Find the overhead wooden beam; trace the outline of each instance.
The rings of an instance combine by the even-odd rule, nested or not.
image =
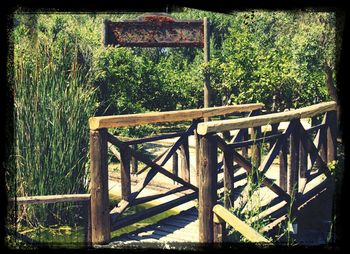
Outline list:
[[[264,107],[264,104],[260,103],[255,103],[253,104],[249,104],[237,105],[214,107],[198,109],[181,110],[175,111],[157,112],[153,112],[136,114],[105,116],[91,117],[89,120],[89,126],[91,130],[95,130],[103,128],[125,127],[130,126],[134,126],[142,124],[148,124],[162,122],[174,122],[179,121],[190,120],[198,118],[202,118],[215,116],[241,112],[246,112],[250,111]]]
[[[335,110],[336,108],[336,104],[334,101],[326,102],[286,112],[275,113],[259,116],[229,120],[214,121],[199,123],[197,129],[198,134],[202,135],[206,135],[208,133],[213,133],[245,128],[249,128],[266,125],[287,121],[291,121],[293,119],[309,118],[322,113]]]

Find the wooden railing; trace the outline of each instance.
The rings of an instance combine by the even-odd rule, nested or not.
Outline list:
[[[225,224],[213,221],[215,212],[222,219],[224,211],[216,206],[218,200],[217,189],[224,187],[224,205],[227,209],[229,204],[233,202],[234,182],[245,177],[249,173],[257,169],[262,180],[262,185],[267,187],[276,194],[279,199],[284,201],[286,207],[292,205],[292,216],[297,217],[298,212],[310,198],[331,184],[331,172],[326,165],[336,159],[336,152],[337,118],[335,102],[326,102],[295,110],[239,119],[205,122],[199,123],[197,129],[200,141],[199,198],[199,226],[200,242],[207,242],[222,241],[221,235],[225,232]],[[265,172],[271,167],[272,163],[277,156],[279,157],[279,183],[265,176]],[[314,118],[324,114],[323,122],[306,130],[300,122],[301,118]],[[305,188],[308,183],[320,175],[324,176],[325,180],[305,193]],[[226,132],[233,130],[239,130],[229,143],[219,136],[218,132]],[[269,151],[262,161],[260,155],[261,144],[266,142],[270,144]],[[251,147],[251,160],[248,159],[246,154],[237,152],[237,148],[247,148]],[[277,132],[279,123],[288,121],[288,125],[281,134]],[[244,168],[247,173],[234,177],[234,170],[240,167]],[[263,135],[261,128],[267,125],[272,125],[271,131]],[[251,140],[241,140],[248,132],[248,128],[251,128]],[[223,156],[222,161],[218,163],[218,149],[222,150]],[[224,180],[218,183],[218,173],[224,172]],[[261,232],[267,232],[272,224],[265,227]],[[272,209],[270,213],[266,213],[262,216],[267,216],[276,211]],[[309,135],[317,132],[315,140]],[[279,215],[285,218],[287,214],[283,213]],[[233,225],[228,221],[234,228],[239,225]]]
[[[258,104],[239,105],[167,112],[156,112],[130,115],[110,116],[93,117],[89,119],[90,129],[91,182],[91,195],[92,243],[97,244],[109,243],[110,239],[110,232],[165,211],[194,199],[198,198],[198,187],[192,184],[190,180],[189,136],[194,135],[196,142],[196,166],[198,170],[199,156],[198,136],[196,132],[197,125],[205,118],[235,113],[250,112],[258,112],[264,105]],[[109,133],[108,128],[133,126],[152,123],[184,121],[192,119],[192,123],[186,131],[178,133],[162,135],[124,142]],[[119,156],[120,164],[121,194],[122,200],[110,212],[108,194],[108,148],[113,149],[112,153]],[[138,197],[158,172],[181,185],[170,190],[165,193],[142,197]],[[174,137],[178,138],[176,142],[157,158],[153,160],[141,152],[135,149],[135,145]],[[125,211],[134,206],[176,193],[185,194],[178,198],[134,214],[125,216]],[[144,179],[139,181],[131,192],[131,173],[139,174],[144,171],[149,168]],[[130,161],[138,161],[147,165],[136,172],[130,172]],[[173,157],[173,167],[171,172],[164,168],[165,163]],[[179,173],[177,162],[177,151],[182,155],[182,165]]]
[[[91,194],[66,194],[64,195],[52,195],[38,196],[18,197],[9,199],[9,203],[16,203],[16,205],[24,205],[33,204],[31,205],[65,202],[76,202],[84,204],[85,218],[84,232],[85,236],[84,243],[85,241],[86,246],[91,246],[92,241],[91,240],[91,221],[90,217],[91,213]],[[8,233],[12,233],[15,237],[19,237],[29,243],[34,243],[36,241],[11,230],[8,230]],[[36,244],[42,244],[41,242]]]

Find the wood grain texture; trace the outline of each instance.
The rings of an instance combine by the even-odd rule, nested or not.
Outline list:
[[[237,217],[222,206],[218,204],[213,207],[213,212],[231,226],[248,240],[255,243],[258,242],[270,243],[270,241],[269,241],[259,233]]]
[[[89,194],[66,194],[64,195],[52,195],[38,196],[20,197],[12,198],[7,201],[11,202],[15,202],[22,205],[27,204],[42,204],[47,203],[68,202],[85,202],[90,201],[91,195]]]
[[[244,118],[230,120],[226,120],[206,122],[198,124],[197,130],[198,134],[203,135],[208,133],[221,132],[225,131],[245,128],[249,128],[282,122],[286,121],[290,121],[294,119],[308,118],[325,112],[335,110],[336,108],[336,103],[332,101],[330,102],[325,102],[302,108],[285,112],[276,113],[259,116],[248,117]]]
[[[105,116],[91,117],[89,120],[89,126],[91,130],[106,128],[123,127],[134,126],[142,124],[146,124],[164,122],[172,122],[188,120],[228,114],[238,112],[247,112],[256,109],[262,108],[265,105],[261,103],[255,103],[253,104],[234,105],[228,106],[214,107],[198,109],[180,110],[176,111],[158,112],[153,112],[137,114],[121,115]]]

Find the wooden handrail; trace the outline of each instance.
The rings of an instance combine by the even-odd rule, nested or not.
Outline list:
[[[316,115],[330,111],[336,110],[337,105],[335,101],[326,102],[317,104],[310,106],[286,112],[274,113],[265,115],[229,120],[212,121],[208,122],[199,123],[197,129],[197,133],[201,135],[205,135],[209,133],[213,133],[226,131],[238,129],[255,127],[260,126],[277,123],[285,121],[289,121],[295,119],[307,118],[312,117]]]
[[[18,204],[41,204],[46,203],[67,202],[78,202],[89,201],[91,196],[90,194],[68,194],[64,195],[55,195],[37,196],[21,197],[13,198],[9,199],[9,202],[15,202]]]
[[[190,120],[200,118],[205,118],[215,116],[223,115],[232,113],[247,112],[254,110],[263,108],[265,104],[259,103],[252,104],[235,105],[215,107],[197,109],[193,109],[173,111],[161,112],[153,112],[138,114],[119,115],[91,117],[89,120],[89,126],[91,130],[95,130],[103,128],[126,127],[130,126],[134,126],[142,124],[147,124],[163,122],[174,122],[179,121]]]
[[[218,204],[213,207],[213,212],[220,218],[230,225],[237,231],[241,234],[248,240],[252,242],[267,243],[271,243],[271,242],[247,224],[238,218],[238,217],[231,213],[225,208],[221,205]]]

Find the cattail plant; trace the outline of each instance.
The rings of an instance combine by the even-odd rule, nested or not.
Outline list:
[[[79,48],[62,42],[54,44],[39,38],[34,47],[24,41],[21,45],[14,44],[14,83],[15,139],[14,144],[15,152],[16,186],[8,186],[9,191],[19,196],[51,195],[60,194],[86,193],[88,182],[88,145],[89,139],[88,124],[88,118],[93,115],[97,104],[94,87],[89,83],[89,70],[80,65],[77,59]],[[70,223],[73,219],[73,213],[68,203],[59,203],[52,205],[39,205],[24,207],[19,207],[19,215],[27,221],[38,223]]]

